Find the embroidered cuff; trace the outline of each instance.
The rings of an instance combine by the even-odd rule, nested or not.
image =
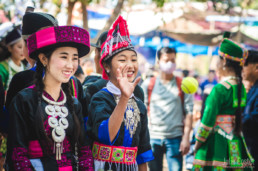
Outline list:
[[[85,146],[80,148],[80,152],[78,157],[79,161],[79,166],[80,170],[84,170],[91,171],[95,170],[93,168],[93,158],[91,150],[89,146]]]
[[[28,158],[28,150],[25,148],[19,147],[17,147],[13,149],[12,159],[13,161],[14,167],[16,171],[21,170],[32,171],[31,165],[32,167],[30,160]]]
[[[101,143],[108,145],[113,145],[115,142],[119,134],[120,130],[118,132],[114,140],[113,141],[112,143],[110,140],[108,125],[109,119],[103,121],[102,122],[99,127],[98,130],[98,137]]]
[[[136,160],[138,165],[141,164],[148,162],[154,159],[154,157],[152,151],[153,150],[149,150],[145,152],[138,155],[137,154]]]
[[[212,127],[209,127],[205,125],[202,123],[201,124],[196,135],[196,139],[201,142],[205,142],[209,135],[212,129]]]

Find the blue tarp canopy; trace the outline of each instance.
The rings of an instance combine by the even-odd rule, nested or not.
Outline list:
[[[217,15],[211,15],[206,17],[206,21],[216,21],[232,23],[236,23],[240,22],[246,24],[244,25],[254,26],[258,26],[258,17],[249,17],[251,16],[245,17],[233,16]]]

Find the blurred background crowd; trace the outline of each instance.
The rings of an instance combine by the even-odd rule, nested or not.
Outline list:
[[[231,38],[248,49],[258,49],[258,0],[149,0],[107,0],[103,1],[97,0],[36,0],[32,1],[22,0],[0,0],[0,53],[4,45],[2,42],[3,38],[15,27],[19,28],[27,6],[34,6],[36,12],[44,12],[54,15],[58,21],[59,25],[72,25],[85,28],[90,32],[91,42],[96,42],[98,37],[109,28],[120,13],[127,21],[131,36],[131,40],[138,54],[139,72],[143,80],[149,77],[158,75],[159,69],[156,62],[157,52],[161,47],[167,46],[175,48],[177,52],[176,62],[177,66],[174,74],[183,78],[189,76],[196,78],[199,83],[199,88],[195,95],[193,115],[195,121],[199,120],[202,112],[202,103],[205,93],[212,87],[218,83],[218,79],[216,75],[216,64],[218,60],[218,52],[219,44],[223,38],[223,33],[227,31],[231,32]],[[92,75],[97,72],[94,60],[96,52],[93,47],[88,55],[80,59],[80,66],[75,75],[83,84],[88,75]],[[25,61],[25,57],[21,55],[20,60],[24,63],[24,68],[30,68],[29,63]],[[247,80],[244,81],[247,92],[251,86]],[[0,57],[1,61],[5,60],[2,55]],[[24,47],[24,44],[19,45]]]

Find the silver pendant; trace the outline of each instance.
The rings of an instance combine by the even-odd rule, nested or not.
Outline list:
[[[58,126],[58,122],[56,118],[55,117],[51,117],[48,119],[48,123],[52,129],[53,128],[54,128]]]
[[[135,101],[135,99],[131,98],[130,98],[127,104],[127,108],[125,114],[124,123],[127,130],[128,128],[130,135],[131,139],[135,133],[136,130],[139,122],[140,122],[140,112],[137,105]],[[116,103],[118,103],[119,99],[118,95],[117,97],[116,95],[115,98]]]
[[[55,109],[53,105],[48,105],[45,107],[45,111],[48,115],[52,115],[51,116],[55,114]]]

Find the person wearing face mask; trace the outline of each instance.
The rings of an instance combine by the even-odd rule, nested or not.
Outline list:
[[[149,162],[150,171],[159,171],[162,169],[163,159],[163,154],[166,153],[168,166],[170,171],[178,170],[182,170],[182,156],[188,153],[190,145],[189,137],[192,126],[193,97],[191,94],[183,94],[181,87],[181,79],[172,75],[176,68],[176,49],[168,47],[162,47],[157,54],[160,71],[159,76],[144,80],[142,86],[145,96],[145,102],[148,108],[149,124],[150,136],[151,140],[150,141],[155,159]]]

